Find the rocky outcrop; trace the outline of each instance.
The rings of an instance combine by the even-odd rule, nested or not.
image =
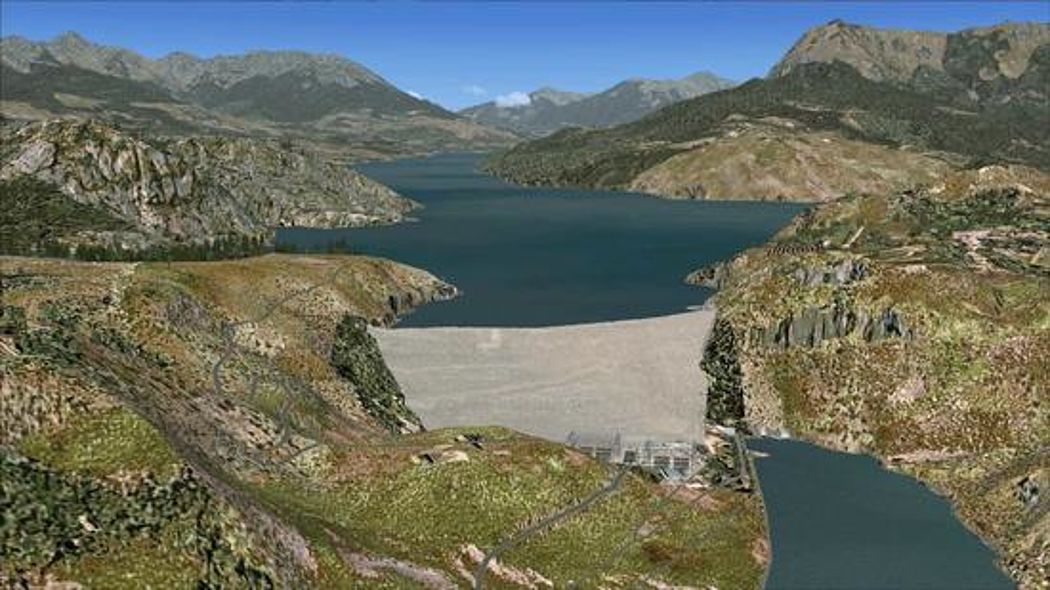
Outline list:
[[[834,262],[821,266],[801,266],[792,272],[792,277],[802,285],[810,287],[826,284],[837,286],[845,286],[864,278],[868,266],[863,260],[848,258],[838,262]]]
[[[727,265],[723,262],[718,262],[690,272],[683,280],[686,284],[714,289],[720,289],[727,270]]]
[[[398,318],[427,303],[449,300],[457,296],[458,292],[455,286],[437,280],[436,284],[428,283],[421,285],[408,285],[397,293],[390,295],[388,299],[389,307],[389,313],[382,318],[381,323],[385,325],[393,325]]]
[[[375,338],[368,333],[368,322],[362,318],[346,315],[338,325],[330,361],[340,375],[351,383],[362,406],[378,422],[393,432],[414,432],[422,429],[422,422],[407,406],[404,395],[394,376],[384,362]]]
[[[203,241],[232,236],[268,236],[276,226],[340,227],[397,222],[415,204],[353,170],[328,162],[316,153],[267,141],[224,138],[195,138],[172,141],[146,141],[103,123],[92,121],[55,120],[27,125],[6,135],[0,165],[0,182],[28,176],[52,185],[78,203],[93,206],[129,223],[136,231],[152,240]]]
[[[856,334],[866,342],[876,342],[888,338],[911,338],[914,334],[905,324],[900,313],[892,308],[888,308],[876,313],[857,311],[845,306],[835,304],[822,307],[807,307],[799,313],[788,316],[766,328],[756,330],[752,335],[753,339],[765,346],[786,349],[792,347],[815,347],[828,340],[843,338]]]
[[[779,432],[840,450],[871,453],[895,468],[917,478],[951,500],[959,517],[1001,555],[1001,566],[1024,588],[1037,588],[1045,578],[1047,560],[1046,437],[1039,411],[1046,380],[1044,367],[1050,344],[1044,324],[1047,316],[1045,245],[1050,176],[1027,167],[992,165],[955,171],[931,184],[893,193],[849,197],[815,207],[779,233],[771,246],[736,257],[723,272],[717,301],[720,318],[732,325],[741,377],[744,421],[752,431]],[[798,246],[820,242],[820,249]]]

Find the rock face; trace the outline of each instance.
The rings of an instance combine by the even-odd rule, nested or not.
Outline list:
[[[74,201],[108,211],[151,240],[205,241],[225,236],[268,236],[275,226],[338,227],[397,222],[415,204],[383,186],[343,166],[336,165],[307,150],[252,139],[194,138],[171,141],[145,141],[100,122],[62,120],[30,124],[5,135],[0,171],[0,183],[28,176],[55,186]]]
[[[947,92],[980,100],[1002,100],[1007,97],[1046,101],[1047,93],[1044,48],[1050,41],[1050,23],[1006,23],[994,26],[969,29],[949,34],[921,31],[878,29],[834,21],[808,31],[771,70],[770,76],[784,76],[804,63],[841,61],[850,64],[868,79],[904,84],[926,90]],[[1028,73],[1041,77],[1042,84],[1029,84]]]
[[[460,114],[480,123],[509,130],[529,136],[540,136],[565,127],[603,127],[631,122],[672,103],[732,87],[734,83],[711,73],[702,72],[675,80],[629,79],[601,92],[593,94],[573,93],[546,88],[530,93],[526,104],[502,105],[497,101],[491,101],[462,110]]]
[[[724,279],[724,274],[727,266],[723,263],[716,263],[696,270],[690,273],[685,277],[684,282],[687,284],[715,289],[719,289]]]
[[[847,337],[855,333],[866,342],[877,342],[886,338],[908,338],[913,336],[901,317],[900,313],[893,309],[886,309],[873,315],[863,311],[858,312],[842,305],[833,305],[822,307],[807,307],[797,314],[786,317],[764,329],[760,329],[753,333],[753,337],[764,345],[786,349],[792,347],[816,347],[824,341]]]

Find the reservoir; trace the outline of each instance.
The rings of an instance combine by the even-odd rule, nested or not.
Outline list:
[[[457,286],[464,294],[451,301],[424,306],[378,337],[409,401],[431,428],[463,423],[498,423],[557,440],[584,421],[618,421],[640,433],[670,436],[695,428],[685,414],[703,414],[703,388],[686,380],[698,366],[702,342],[686,340],[711,325],[697,312],[668,327],[670,317],[703,303],[710,292],[681,283],[686,273],[764,242],[804,207],[778,203],[668,201],[625,193],[517,187],[477,172],[481,156],[463,154],[371,164],[360,168],[367,174],[422,204],[417,221],[388,227],[332,230],[283,229],[277,241],[318,252],[338,244],[355,252],[386,257],[426,269]],[[993,553],[957,521],[947,502],[917,482],[884,469],[869,457],[835,453],[796,441],[755,439],[748,445],[766,456],[755,460],[769,518],[773,557],[767,583],[768,590],[1005,589],[1013,585],[995,566]],[[644,423],[630,424],[631,411],[621,415],[600,406],[598,395],[615,399],[612,410],[626,408],[641,395],[653,414]],[[682,330],[694,321],[696,330]]]
[[[671,201],[625,193],[521,187],[505,183],[478,172],[481,155],[459,154],[361,165],[363,172],[424,206],[414,214],[420,221],[385,227],[335,230],[281,229],[277,241],[316,252],[339,243],[358,253],[382,256],[425,269],[458,287],[463,294],[452,301],[425,306],[399,322],[400,326],[490,326],[531,327],[586,323],[670,315],[702,303],[711,292],[684,284],[683,277],[697,267],[727,258],[748,247],[762,243],[804,208],[800,205],[776,203]]]

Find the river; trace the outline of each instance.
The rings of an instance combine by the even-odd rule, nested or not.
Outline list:
[[[478,173],[478,155],[446,155],[429,158],[363,165],[362,171],[424,205],[417,222],[377,228],[330,230],[285,229],[278,233],[279,242],[317,251],[339,243],[358,253],[382,256],[424,268],[457,285],[464,294],[453,301],[424,306],[401,322],[401,326],[539,327],[670,316],[702,303],[710,293],[681,283],[685,273],[765,241],[803,207],[777,203],[667,201],[624,193],[517,187]],[[882,468],[872,458],[831,452],[800,442],[756,438],[749,446],[767,456],[755,461],[768,511],[773,555],[766,589],[996,589],[1013,587],[995,566],[993,553],[959,523],[946,502],[915,481]]]

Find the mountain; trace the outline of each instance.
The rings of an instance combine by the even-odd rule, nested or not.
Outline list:
[[[44,43],[17,37],[0,39],[0,75],[4,84],[0,100],[5,117],[38,119],[56,115],[102,117],[133,126],[170,133],[207,132],[273,137],[296,136],[336,144],[348,144],[362,154],[415,153],[438,149],[463,149],[505,144],[513,139],[509,134],[487,129],[398,89],[375,73],[342,56],[286,51],[265,51],[203,59],[184,53],[173,53],[155,61],[125,49],[93,44],[72,32]]]
[[[1050,104],[1040,96],[1050,85],[1050,42],[1044,41],[1045,25],[1006,25],[974,31],[1010,32],[1025,40],[1027,59],[1009,59],[1009,76],[993,77],[982,59],[963,59],[959,52],[945,51],[944,80],[934,83],[933,66],[903,65],[902,50],[888,51],[881,61],[855,58],[868,76],[843,59],[804,60],[809,38],[831,38],[844,56],[869,55],[870,51],[853,47],[855,42],[900,47],[906,41],[892,38],[869,43],[872,32],[834,23],[821,34],[807,33],[769,78],[752,80],[735,88],[676,103],[638,121],[608,129],[592,130],[569,129],[517,146],[491,159],[487,165],[494,174],[522,183],[633,189],[677,198],[779,198],[797,200],[828,200],[853,192],[881,191],[938,175],[946,165],[957,167],[998,161],[1028,164],[1050,170]],[[945,42],[946,46],[971,43],[971,30]],[[975,80],[966,92],[952,91],[963,80]],[[926,41],[934,36],[915,35],[920,55]],[[906,71],[926,73],[901,81]],[[1012,55],[1006,45],[997,59]],[[811,49],[809,56],[828,53]]]
[[[766,245],[741,253],[729,263],[696,274],[717,285],[718,320],[702,365],[713,378],[708,400],[709,421],[742,426],[754,432],[780,432],[830,448],[873,455],[888,467],[916,478],[950,500],[958,517],[997,552],[1001,565],[1021,588],[1037,588],[1045,582],[1050,513],[1044,492],[1050,484],[1050,466],[1047,462],[1046,360],[1050,355],[1050,297],[1050,175],[1020,166],[988,166],[950,173],[933,183],[901,191],[851,196],[815,207],[797,218]]]
[[[460,114],[482,124],[506,129],[525,135],[538,136],[566,127],[603,127],[633,121],[669,104],[732,86],[732,82],[707,72],[702,72],[677,80],[657,80],[633,79],[622,82],[600,93],[592,94],[573,93],[546,88],[530,93],[526,104],[501,105],[498,101],[492,101],[462,110]]]
[[[901,84],[926,91],[953,95],[961,101],[989,101],[1024,100],[1046,102],[1050,90],[1045,83],[1050,62],[1050,23],[1006,23],[994,26],[968,29],[953,33],[880,29],[833,21],[807,31],[771,70],[770,76],[783,76],[805,63],[842,61],[854,67],[863,76],[871,80]]]
[[[131,251],[177,244],[200,244],[231,239],[270,242],[274,226],[342,227],[396,222],[416,204],[345,166],[335,164],[301,146],[248,138],[198,137],[170,140],[146,140],[97,121],[51,120],[3,131],[0,155],[0,197],[4,204],[2,253],[38,253],[46,249],[98,246]]]

